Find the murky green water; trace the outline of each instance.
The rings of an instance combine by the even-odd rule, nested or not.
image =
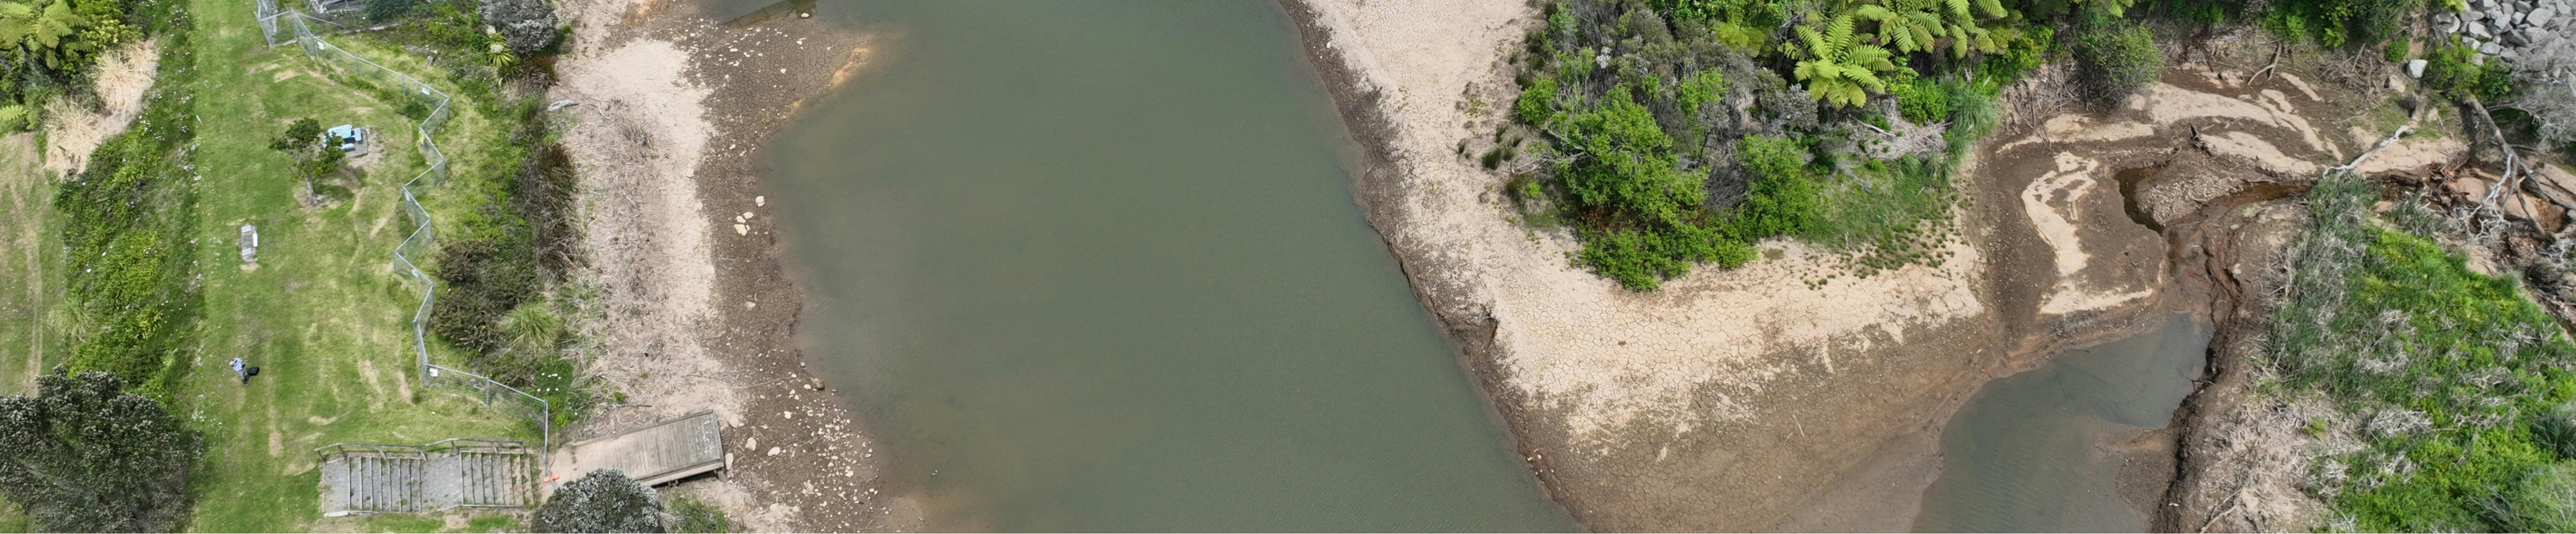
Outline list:
[[[2143,532],[2150,526],[2147,517],[2127,504],[2116,491],[2121,459],[2107,448],[2139,431],[2165,427],[2203,369],[2210,330],[2179,314],[2158,329],[2091,348],[2060,353],[2039,368],[1991,382],[1978,391],[1944,431],[1944,471],[1928,490],[1915,530],[1927,532]]]
[[[1301,61],[1291,20],[1268,1],[966,2],[824,2],[815,17],[884,32],[869,71],[843,94],[812,107],[770,152],[768,178],[810,303],[802,327],[807,354],[863,411],[898,482],[921,487],[937,529],[1064,530],[1563,530],[1572,525],[1526,472],[1376,235],[1364,223],[1349,192],[1352,148],[1314,71]]]

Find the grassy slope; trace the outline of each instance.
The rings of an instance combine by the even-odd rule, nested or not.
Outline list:
[[[411,228],[397,211],[398,185],[423,168],[407,119],[369,92],[342,85],[292,47],[268,48],[253,23],[250,2],[198,0],[199,98],[200,232],[204,303],[196,369],[186,381],[181,409],[207,433],[210,448],[201,469],[193,531],[290,531],[311,529],[318,515],[315,447],[337,442],[416,444],[454,437],[534,437],[521,424],[464,399],[421,389],[416,377],[407,321],[420,296],[388,272],[389,252]],[[352,123],[376,129],[384,143],[358,186],[328,208],[306,209],[296,203],[284,156],[266,148],[266,141],[294,119],[309,116],[329,124]],[[491,121],[461,111],[440,138],[450,154],[468,154],[476,143],[455,140],[490,139]],[[262,236],[258,270],[243,269],[231,245],[242,223],[258,224]],[[263,368],[263,374],[245,388],[220,363],[238,355]]]
[[[2389,531],[2523,530],[2532,527],[2503,503],[2528,472],[2556,461],[2535,439],[2532,424],[2544,412],[2576,395],[2576,350],[2548,314],[2522,294],[2514,279],[2469,271],[2461,257],[2420,236],[2440,232],[2439,216],[2403,208],[2387,215],[2394,228],[2371,221],[2366,206],[2380,198],[2376,187],[2344,177],[2323,181],[2310,196],[2317,227],[2295,247],[2294,289],[2275,312],[2268,353],[2283,377],[2273,394],[2326,396],[2342,409],[2342,421],[2311,421],[2311,434],[2333,432],[2356,438],[2364,450],[2330,456],[2313,476],[2340,516],[2336,530]]]

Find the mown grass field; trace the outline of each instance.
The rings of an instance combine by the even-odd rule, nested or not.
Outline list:
[[[48,321],[55,320],[54,308],[62,299],[59,267],[61,246],[54,235],[49,205],[53,190],[50,177],[44,173],[29,134],[0,137],[0,228],[7,229],[0,236],[0,396],[32,391],[35,376],[63,353],[59,337],[48,336]],[[15,505],[0,500],[0,531],[23,532],[29,527]]]
[[[421,296],[390,272],[389,253],[413,227],[398,209],[399,185],[424,168],[409,119],[378,98],[385,90],[348,85],[293,46],[269,48],[253,22],[252,3],[227,0],[194,1],[194,75],[163,86],[153,105],[192,93],[196,126],[195,175],[189,179],[197,197],[194,253],[202,298],[188,353],[187,373],[174,389],[173,408],[207,435],[207,452],[194,479],[195,513],[187,528],[198,531],[399,530],[492,530],[513,522],[503,517],[451,524],[437,519],[389,517],[320,521],[316,447],[339,442],[418,444],[454,437],[536,439],[527,422],[496,413],[471,400],[421,388],[407,323]],[[35,372],[56,361],[63,333],[77,328],[58,323],[60,244],[47,203],[51,185],[35,167],[30,143],[21,136],[0,140],[0,243],[8,243],[0,262],[0,357],[0,393],[24,391]],[[267,145],[290,121],[305,117],[372,128],[380,137],[373,156],[355,162],[355,179],[317,184],[329,201],[313,207],[299,202],[287,157]],[[497,123],[461,104],[438,140],[461,165],[504,136]],[[332,41],[439,85],[438,71],[353,35]],[[241,262],[234,244],[242,224],[258,225],[261,246],[256,267]],[[438,218],[478,208],[469,196],[429,201]],[[246,386],[223,363],[236,356],[263,370]],[[0,531],[25,530],[13,507],[0,506]],[[442,188],[429,188],[424,195],[439,199]]]

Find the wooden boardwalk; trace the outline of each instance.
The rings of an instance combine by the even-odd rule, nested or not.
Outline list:
[[[712,411],[702,411],[650,424],[644,427],[608,436],[572,444],[555,453],[554,462],[558,476],[548,481],[548,487],[580,478],[591,472],[604,469],[616,469],[647,485],[657,485],[720,469],[726,465],[720,421]]]

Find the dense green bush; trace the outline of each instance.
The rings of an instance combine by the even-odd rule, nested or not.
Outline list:
[[[1917,124],[1928,124],[1949,119],[1951,112],[1950,92],[1937,80],[1926,77],[1920,77],[1891,87],[1890,95],[1896,98],[1900,114],[1906,121]]]
[[[143,111],[130,130],[107,139],[90,154],[86,169],[67,178],[55,193],[53,209],[64,218],[60,237],[66,250],[67,296],[79,320],[69,362],[72,371],[108,371],[152,394],[166,393],[168,383],[184,372],[190,327],[197,299],[193,283],[195,250],[189,240],[196,232],[195,190],[188,186],[193,107],[188,99],[169,97],[171,91],[157,90],[147,96]],[[187,83],[192,56],[183,50],[166,53],[160,75],[164,87]]]
[[[2055,34],[2052,28],[2040,24],[2026,27],[2006,43],[2003,52],[1987,57],[1979,66],[1986,76],[2007,84],[2022,77],[2046,64],[2056,52]]]
[[[2141,87],[2158,79],[2165,69],[2165,56],[2154,44],[2152,33],[2144,26],[2127,25],[2118,27],[2102,27],[2086,29],[2075,41],[2074,54],[2078,67],[2078,81],[2082,83],[2088,98],[2099,103],[2115,103]]]
[[[2327,47],[2378,45],[2389,40],[2403,41],[2403,27],[2406,18],[2421,15],[2426,6],[2424,0],[2287,0],[2271,3],[2264,25],[2283,37],[2300,41],[2311,41]]]
[[[2502,61],[2487,61],[2482,65],[2475,61],[2478,52],[2469,47],[2456,44],[2446,44],[2433,46],[2428,52],[2426,71],[2423,79],[2425,85],[2454,98],[2464,99],[2475,98],[2492,101],[2505,99],[2513,94],[2513,79],[2510,66]]]
[[[1766,136],[1746,137],[1737,144],[1737,163],[1754,176],[1751,192],[1735,214],[1730,228],[1735,236],[1748,240],[1780,235],[1800,235],[1812,231],[1819,221],[1818,186],[1807,166],[1809,148],[1792,139]]]
[[[1914,223],[1946,219],[1949,165],[1922,158],[1895,166],[1869,165],[1861,177],[1840,165],[1856,150],[1838,121],[1885,122],[1884,114],[1849,111],[1892,91],[1901,116],[1918,123],[1949,122],[1954,155],[1995,123],[1994,88],[2047,62],[2055,33],[1995,1],[1868,0],[1792,16],[1791,11],[1818,8],[1773,0],[1555,0],[1545,5],[1545,28],[1534,31],[1512,59],[1522,91],[1509,110],[1511,118],[1535,131],[1531,147],[1494,148],[1482,156],[1488,169],[1517,152],[1534,153],[1553,164],[1530,176],[1515,176],[1509,191],[1534,224],[1570,224],[1584,247],[1576,261],[1631,288],[1649,289],[1706,261],[1728,268],[1752,259],[1753,243],[1776,235],[1826,240],[1836,251],[1936,235]],[[1460,156],[1475,156],[1462,142]]]
[[[1514,106],[1515,118],[1525,123],[1533,125],[1545,125],[1554,119],[1557,113],[1554,101],[1557,95],[1558,82],[1551,78],[1542,78],[1533,82],[1521,92]]]
[[[59,369],[37,379],[37,394],[0,397],[0,495],[24,506],[30,528],[42,532],[173,532],[187,513],[189,476],[203,448],[202,439],[154,399],[124,392],[127,382],[107,372],[87,372],[73,377]]]

